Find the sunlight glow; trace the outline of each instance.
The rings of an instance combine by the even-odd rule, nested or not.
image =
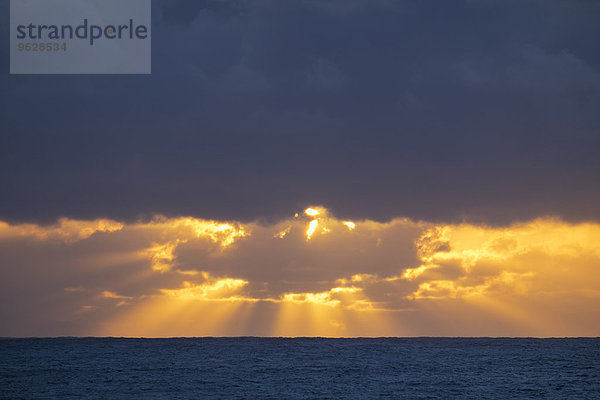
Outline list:
[[[318,220],[316,219],[311,221],[310,220],[308,231],[307,229],[306,236],[309,241],[316,230],[318,226]]]
[[[123,229],[124,224],[116,221],[105,219],[99,219],[87,221],[62,218],[53,225],[43,226],[32,224],[27,224],[11,225],[0,220],[0,239],[15,237],[25,237],[29,236],[34,237],[40,240],[55,240],[62,241],[69,244],[81,240],[87,239],[97,232],[115,232]]]
[[[64,303],[47,312],[50,318],[84,327],[76,334],[93,335],[295,335],[429,335],[434,334],[505,335],[598,335],[600,326],[595,316],[600,304],[600,223],[574,224],[549,217],[500,227],[466,224],[437,224],[398,218],[384,223],[362,219],[358,226],[351,221],[337,219],[321,207],[313,207],[315,215],[307,213],[272,223],[201,220],[189,217],[171,218],[156,216],[150,221],[127,224],[108,220],[78,221],[63,219],[53,225],[11,224],[0,221],[0,242],[5,250],[0,255],[0,264],[9,268],[17,259],[31,264],[11,271],[32,299],[39,292],[40,286],[27,287],[32,271],[39,281],[58,282],[44,290],[44,299],[53,296]],[[42,303],[35,310],[45,310]]]
[[[219,223],[212,221],[206,221],[193,218],[183,218],[175,221],[175,225],[179,224],[191,227],[196,234],[197,237],[209,237],[212,241],[220,244],[221,246],[226,247],[230,246],[238,238],[246,236],[246,233],[242,226],[237,226],[227,223]]]
[[[312,217],[316,216],[320,214],[319,211],[313,208],[308,208],[305,210],[305,214]]]
[[[275,238],[278,238],[283,239],[291,230],[291,226],[288,226],[287,228],[274,235]]]
[[[282,302],[305,303],[312,303],[333,306],[339,305],[341,301],[332,297],[335,293],[355,293],[360,290],[359,288],[349,287],[335,287],[326,292],[314,293],[287,293],[282,296]]]
[[[206,300],[218,301],[237,300],[249,300],[236,295],[239,290],[240,289],[248,284],[249,282],[241,279],[223,278],[221,279],[217,279],[201,284],[195,284],[185,281],[182,288],[176,289],[161,289],[161,293],[166,295],[183,299]]]
[[[222,251],[234,244],[236,240],[248,236],[248,234],[242,225],[238,224],[224,223],[213,221],[202,220],[189,217],[172,219],[167,219],[163,217],[157,217],[152,222],[148,223],[134,225],[133,228],[137,230],[151,230],[158,229],[164,232],[163,236],[170,236],[175,238],[161,243],[157,242],[153,242],[151,247],[143,250],[139,252],[140,255],[151,260],[151,268],[155,271],[164,273],[172,269],[175,258],[175,252],[178,246],[187,243],[191,240],[205,238],[219,245]]]
[[[354,230],[356,227],[355,223],[351,221],[343,221],[342,223],[350,230]]]
[[[151,263],[151,268],[155,271],[162,272],[166,272],[170,270],[172,266],[172,263],[175,257],[174,252],[177,246],[180,242],[180,240],[175,240],[163,244],[153,243],[152,247],[142,251],[142,254],[150,259]]]
[[[422,265],[416,268],[409,268],[405,269],[401,277],[407,280],[413,280],[417,278],[427,271],[431,269],[437,268],[438,266],[434,264],[429,264],[431,265]]]

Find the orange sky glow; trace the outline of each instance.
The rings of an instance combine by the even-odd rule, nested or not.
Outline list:
[[[399,218],[386,222],[340,220],[321,207],[312,206],[284,220],[273,222],[210,221],[190,217],[172,218],[157,216],[149,221],[130,223],[102,219],[86,221],[63,219],[49,226],[0,222],[0,254],[2,295],[4,323],[0,332],[4,336],[88,335],[99,336],[361,336],[600,336],[600,225],[596,223],[571,224],[556,218],[544,218],[498,227],[463,224],[438,224]]]

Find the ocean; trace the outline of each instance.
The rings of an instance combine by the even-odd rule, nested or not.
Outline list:
[[[0,339],[0,398],[7,399],[382,399],[600,399],[600,338],[543,339],[525,338],[363,338],[347,339],[309,338],[242,338],[180,338],[158,339],[102,338],[54,338]]]

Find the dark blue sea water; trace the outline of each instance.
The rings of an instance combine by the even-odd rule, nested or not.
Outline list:
[[[214,398],[229,399],[445,399],[452,398],[475,399],[600,399],[600,339],[380,338],[376,339],[266,338],[184,338],[160,339],[83,338],[50,338],[46,339],[0,339],[0,398],[5,399],[194,399]]]

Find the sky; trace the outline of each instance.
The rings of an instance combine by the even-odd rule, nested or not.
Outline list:
[[[458,0],[454,1],[328,0],[319,1],[159,0],[152,1],[152,75],[9,75],[9,40],[0,41],[0,336],[423,336],[600,336],[600,60],[600,3],[586,0],[542,1]],[[9,1],[0,0],[0,33],[9,34]]]

